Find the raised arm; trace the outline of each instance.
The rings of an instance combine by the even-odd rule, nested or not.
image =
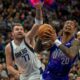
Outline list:
[[[43,24],[42,9],[41,10],[42,6],[42,3],[40,2],[41,3],[37,3],[35,6],[36,10],[35,23],[32,28],[27,34],[28,38],[30,38],[30,39],[35,37],[35,36],[40,25]]]

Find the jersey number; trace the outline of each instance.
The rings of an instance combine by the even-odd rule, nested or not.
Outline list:
[[[68,64],[69,62],[69,58],[61,58],[61,64]]]
[[[23,55],[22,57],[26,62],[30,60],[30,58],[28,54]]]

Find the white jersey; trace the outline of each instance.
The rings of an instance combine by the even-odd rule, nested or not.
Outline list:
[[[21,79],[21,80],[26,80],[27,79],[27,80],[37,80],[38,79],[38,80],[41,80],[39,78],[40,77],[40,70],[39,70],[39,66],[38,66],[38,59],[37,56],[35,55],[35,52],[33,50],[30,49],[30,47],[24,41],[24,40],[21,42],[21,44],[18,46],[14,42],[14,40],[11,42],[13,47],[14,60],[15,59],[15,62],[19,68],[20,67],[21,69],[25,71],[22,73],[22,76],[24,79]],[[30,77],[33,76],[32,78],[34,77],[34,78],[37,78],[37,79],[29,79]],[[35,76],[35,77],[34,76]],[[26,78],[25,78],[26,77]]]

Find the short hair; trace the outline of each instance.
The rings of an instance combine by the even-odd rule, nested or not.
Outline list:
[[[20,23],[13,23],[12,25],[12,29],[10,30],[13,30],[15,26],[22,26],[22,24]]]

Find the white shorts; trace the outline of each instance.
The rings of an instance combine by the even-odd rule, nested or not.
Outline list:
[[[35,74],[37,75],[33,75],[26,77],[21,75],[20,78],[20,80],[42,80],[42,76],[40,75],[39,75]]]

